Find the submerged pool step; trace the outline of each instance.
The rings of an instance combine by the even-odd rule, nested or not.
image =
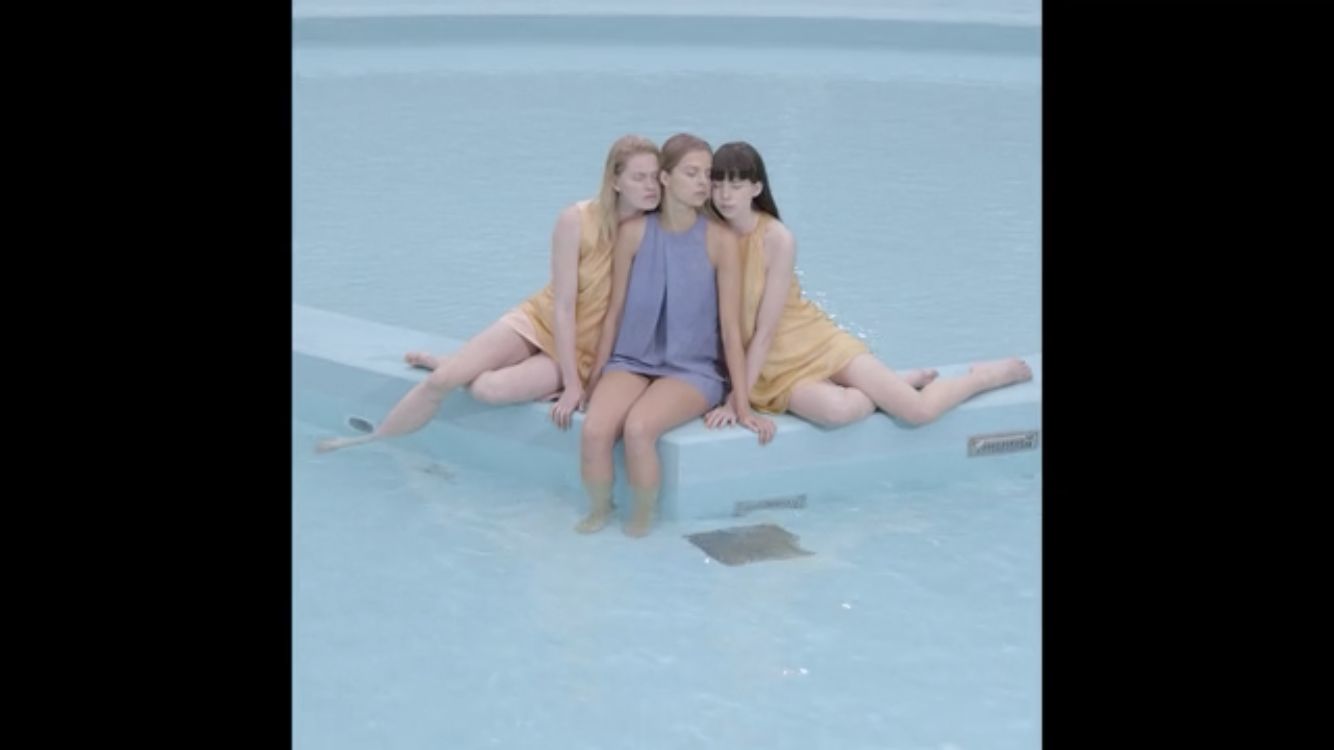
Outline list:
[[[711,431],[698,420],[668,432],[659,443],[663,474],[662,513],[667,518],[733,517],[766,508],[802,507],[822,496],[826,487],[853,477],[929,483],[999,476],[1031,475],[1041,470],[1041,355],[1027,355],[1035,377],[1027,383],[979,395],[933,423],[920,427],[906,427],[879,413],[847,427],[827,431],[792,416],[777,416],[778,434],[771,444],[761,447],[753,434],[739,427]],[[427,372],[405,365],[402,353],[419,348],[438,353],[454,350],[463,342],[299,305],[293,305],[293,383],[295,403],[319,403],[333,414],[299,415],[355,435],[380,419]],[[476,466],[556,486],[574,504],[582,504],[578,462],[581,413],[567,432],[554,428],[547,415],[551,404],[533,403],[502,407],[483,405],[459,390],[447,399],[433,425],[409,439],[456,465]],[[618,497],[626,497],[624,459],[617,447]],[[968,365],[938,366],[942,377],[965,373]]]

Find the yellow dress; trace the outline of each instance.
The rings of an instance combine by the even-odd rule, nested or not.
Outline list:
[[[813,302],[802,297],[800,286],[794,273],[787,293],[787,297],[765,362],[749,395],[752,408],[776,414],[786,411],[793,388],[802,382],[824,380],[844,367],[856,356],[870,351],[862,341],[839,327]],[[773,216],[759,212],[759,221],[751,232],[741,237],[739,243],[743,267],[742,290],[742,331],[744,344],[748,346],[754,334],[768,267],[764,249],[764,236]]]
[[[586,383],[595,359],[598,341],[609,304],[611,287],[612,246],[597,247],[598,219],[591,200],[580,204],[581,225],[579,247],[577,292],[575,310],[576,337],[575,344],[577,364],[580,379]],[[559,363],[554,338],[554,291],[550,281],[544,288],[520,304],[518,308],[532,325],[531,336],[524,335],[543,352]]]

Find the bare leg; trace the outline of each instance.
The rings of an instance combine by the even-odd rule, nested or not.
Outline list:
[[[509,404],[537,400],[561,388],[562,378],[558,364],[550,356],[539,352],[517,364],[499,369],[483,372],[472,381],[470,392],[478,401],[495,405]]]
[[[876,405],[865,393],[854,388],[836,384],[830,380],[803,382],[794,387],[788,406],[788,411],[823,427],[833,428],[859,421],[875,411]],[[897,374],[911,387],[919,390],[937,379],[939,372],[933,368],[920,368]]]
[[[967,375],[953,378],[937,378],[918,391],[872,355],[860,354],[831,378],[834,383],[858,389],[867,395],[877,407],[891,416],[913,425],[927,424],[976,394],[1031,379],[1032,373],[1028,365],[1018,358],[1010,358],[974,364]]]
[[[856,422],[872,414],[876,409],[875,403],[863,392],[854,388],[837,385],[828,380],[803,382],[794,387],[789,400],[788,411],[823,427],[832,428]]]
[[[450,391],[475,379],[481,372],[515,364],[531,356],[535,348],[504,323],[498,321],[471,339],[424,380],[414,386],[404,398],[394,407],[371,435],[348,438],[330,438],[317,443],[316,452],[327,452],[341,448],[414,432],[429,423]]]
[[[581,476],[590,500],[590,512],[575,528],[581,533],[594,533],[606,525],[612,512],[612,488],[614,481],[614,445],[622,433],[625,422],[633,404],[649,388],[650,381],[647,377],[622,371],[612,370],[603,375],[590,398],[581,433]]]
[[[898,373],[902,379],[914,388],[919,390],[936,379],[939,375],[938,370],[931,368],[909,370],[901,373]]]
[[[629,483],[635,498],[630,517],[622,527],[627,536],[642,537],[648,533],[656,510],[661,481],[661,470],[656,443],[664,433],[672,428],[702,416],[709,407],[704,395],[686,382],[669,377],[663,377],[654,381],[631,407],[624,423],[625,451]]]

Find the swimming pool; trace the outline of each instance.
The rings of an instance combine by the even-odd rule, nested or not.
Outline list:
[[[293,723],[296,748],[509,747],[1030,748],[1040,746],[1041,474],[1032,468],[982,480],[896,481],[883,475],[851,473],[823,482],[821,498],[801,509],[759,510],[742,519],[666,518],[646,540],[630,541],[613,530],[590,538],[573,534],[574,500],[563,491],[487,464],[499,448],[435,426],[394,444],[316,457],[310,449],[316,437],[346,429],[347,403],[375,403],[386,396],[298,379],[293,426]],[[688,129],[714,142],[748,139],[764,151],[783,215],[796,234],[805,289],[894,366],[936,365],[1040,350],[1040,68],[1033,27],[980,26],[964,33],[881,20],[712,18],[503,18],[481,15],[467,18],[300,18],[293,24],[293,295],[299,305],[452,337],[467,337],[545,281],[550,225],[560,207],[592,192],[607,144],[625,131],[658,139]],[[813,556],[730,567],[713,561],[681,536],[728,525],[782,524]]]

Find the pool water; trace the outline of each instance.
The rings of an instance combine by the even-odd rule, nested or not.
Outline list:
[[[737,520],[660,522],[646,539],[629,539],[613,526],[592,537],[571,532],[580,510],[548,490],[451,463],[447,450],[424,455],[407,442],[317,456],[310,445],[334,426],[332,418],[293,423],[293,723],[296,748],[558,747],[563,748],[1036,748],[1040,737],[1040,478],[900,489],[889,483],[831,488],[834,498],[802,509],[762,511]],[[813,555],[732,567],[712,561],[683,535],[755,522],[780,524]]]
[[[798,268],[805,291],[894,367],[933,365],[1040,351],[1040,59],[1035,55],[838,46],[838,40],[808,39],[798,48],[746,44],[745,20],[728,20],[737,28],[712,35],[739,40],[736,46],[672,38],[590,44],[543,37],[392,43],[370,33],[359,43],[354,26],[340,43],[295,42],[293,52],[293,296],[297,303],[466,339],[547,281],[551,228],[561,208],[596,191],[607,148],[617,136],[634,131],[661,142],[676,131],[692,131],[714,144],[747,139],[764,154],[780,211],[798,240]]]

